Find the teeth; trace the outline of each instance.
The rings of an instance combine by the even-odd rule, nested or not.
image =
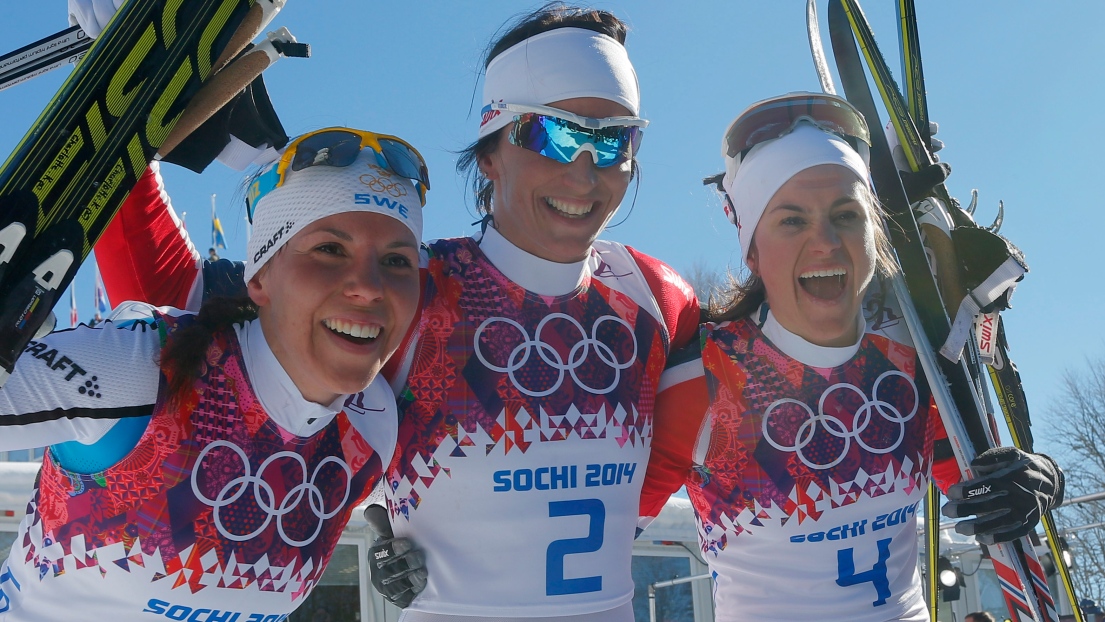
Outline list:
[[[381,327],[373,325],[355,323],[344,320],[325,320],[324,323],[327,327],[336,332],[349,335],[356,338],[369,339],[376,339],[381,331]]]
[[[547,197],[545,199],[548,204],[559,212],[572,216],[579,217],[584,216],[592,210],[593,205],[590,203],[579,205],[572,204]]]
[[[816,270],[805,272],[799,275],[799,278],[812,278],[821,277],[844,276],[846,275],[846,271],[842,268],[831,268],[833,269]]]

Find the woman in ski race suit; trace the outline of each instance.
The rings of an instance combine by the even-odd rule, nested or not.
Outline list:
[[[655,415],[655,441],[642,496],[642,526],[658,515],[669,495],[685,484],[695,511],[701,548],[713,575],[716,620],[850,620],[854,621],[927,620],[918,566],[918,509],[931,477],[953,498],[953,514],[983,514],[962,527],[987,545],[1033,531],[1041,512],[1062,500],[1062,474],[1050,458],[1003,448],[980,454],[975,464],[995,491],[983,507],[963,502],[964,490],[977,487],[978,481],[959,483],[956,465],[900,314],[879,291],[879,280],[897,269],[871,185],[867,159],[870,139],[864,118],[844,100],[827,94],[796,93],[755,103],[729,126],[722,145],[727,170],[717,181],[750,275],[730,293],[729,303],[712,308],[696,342],[672,356],[663,377]]]
[[[285,619],[317,586],[352,511],[381,480],[396,447],[397,417],[393,395],[379,372],[409,329],[419,298],[418,256],[422,224],[419,189],[425,170],[418,153],[401,141],[345,128],[331,128],[293,140],[281,159],[264,168],[251,186],[253,229],[244,270],[246,296],[206,300],[197,313],[130,303],[100,325],[60,331],[29,343],[0,395],[0,451],[47,446],[35,489],[9,556],[0,570],[0,620],[223,620],[273,622]],[[358,200],[367,174],[388,180],[397,190],[389,207]],[[157,201],[151,172],[135,192]],[[361,145],[392,144],[387,157]]]
[[[404,559],[382,568],[371,562],[374,585],[405,610],[405,621],[500,620],[632,621],[631,559],[642,484],[649,454],[655,394],[669,351],[691,341],[701,313],[692,290],[670,267],[625,245],[596,239],[619,205],[635,172],[642,127],[636,74],[624,48],[626,25],[609,12],[558,6],[547,6],[520,20],[490,47],[478,139],[462,156],[459,168],[474,175],[479,207],[487,216],[482,234],[435,241],[424,246],[421,262],[423,284],[419,317],[385,372],[399,400],[399,451],[385,474],[384,492],[394,534],[424,549],[429,582],[417,597]],[[110,296],[189,304],[226,273],[201,261],[177,227],[152,174],[143,179],[144,193],[127,202],[97,248]],[[393,556],[386,546],[377,551],[385,560]]]

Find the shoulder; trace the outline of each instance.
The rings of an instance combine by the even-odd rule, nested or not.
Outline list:
[[[594,245],[593,259],[595,263],[592,274],[601,281],[631,295],[641,303],[647,300],[654,305],[668,332],[670,347],[675,348],[681,347],[693,339],[700,319],[700,309],[697,297],[688,283],[673,269],[665,263],[628,246],[613,241],[597,240]]]
[[[132,317],[116,320],[111,317],[94,327],[84,325],[50,334],[39,340],[29,342],[22,353],[12,380],[32,386],[37,384],[46,385],[71,386],[79,393],[92,392],[106,404],[113,400],[108,397],[118,391],[133,392],[128,387],[137,388],[148,385],[156,386],[160,372],[157,359],[161,347],[158,320],[151,317]],[[6,388],[14,390],[15,383]]]

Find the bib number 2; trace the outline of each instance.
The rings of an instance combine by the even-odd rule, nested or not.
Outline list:
[[[566,555],[596,552],[602,547],[604,535],[605,507],[600,499],[582,499],[578,500],[549,502],[549,516],[553,518],[569,516],[586,516],[590,519],[587,537],[557,540],[550,543],[547,549],[546,560],[546,595],[553,596],[596,592],[602,590],[602,576],[571,578],[564,578],[564,559]]]
[[[878,561],[869,569],[860,573],[856,573],[853,548],[842,549],[837,551],[838,563],[838,578],[836,582],[839,586],[846,587],[871,582],[876,591],[877,599],[871,605],[876,606],[885,605],[891,594],[887,572],[887,562],[890,556],[890,548],[891,538],[877,540],[878,556]]]

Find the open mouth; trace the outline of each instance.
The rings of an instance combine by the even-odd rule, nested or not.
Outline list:
[[[561,215],[571,218],[583,218],[589,214],[593,208],[593,203],[577,204],[570,203],[551,198],[546,196],[545,201],[547,205],[555,210]]]
[[[332,320],[328,319],[323,322],[326,327],[336,335],[348,341],[358,344],[367,344],[377,339],[381,332],[382,327],[378,325],[357,323],[344,320]]]
[[[799,283],[803,290],[815,298],[823,300],[835,300],[843,293],[846,285],[847,273],[843,268],[833,268],[822,270],[812,270],[799,275]]]

